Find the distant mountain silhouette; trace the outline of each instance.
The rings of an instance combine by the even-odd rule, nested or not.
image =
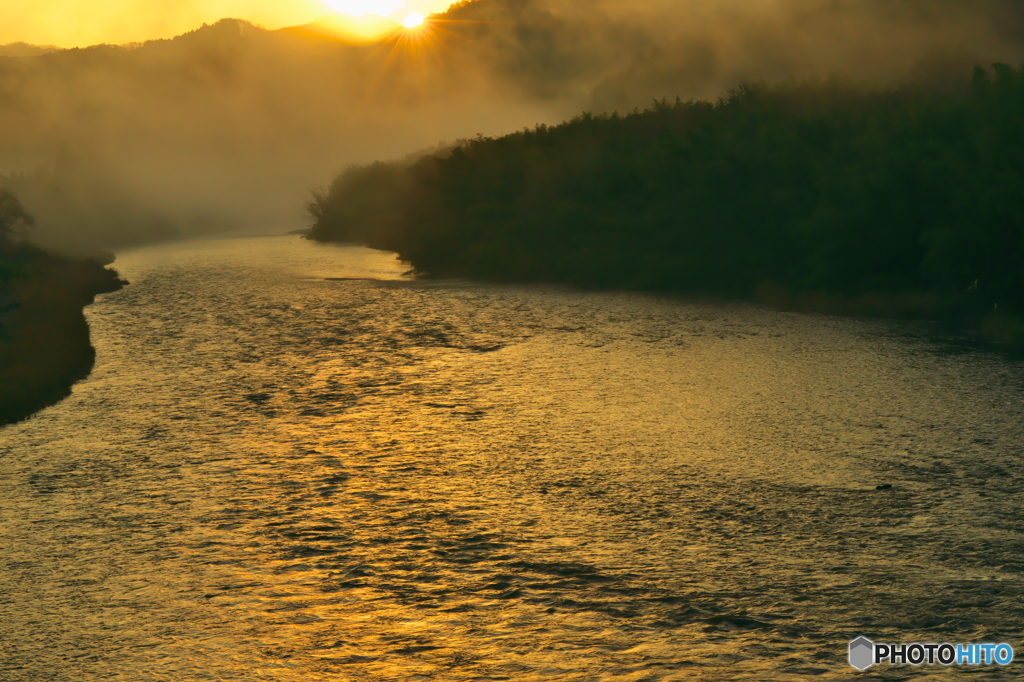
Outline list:
[[[28,58],[0,58],[0,168],[10,173],[0,184],[15,189],[38,220],[38,240],[48,246],[110,246],[169,235],[222,229],[228,224],[301,221],[299,205],[309,186],[332,176],[344,163],[401,154],[446,138],[506,131],[548,116],[549,99],[542,101],[504,80],[492,79],[485,61],[475,58],[458,28],[439,30],[432,41],[417,42],[398,32],[375,42],[354,42],[330,35],[318,25],[269,31],[240,20],[227,19],[171,39],[121,46],[104,45],[59,51]]]
[[[58,51],[62,49],[54,46],[41,46],[33,45],[22,42],[0,45],[0,57],[33,57]]]

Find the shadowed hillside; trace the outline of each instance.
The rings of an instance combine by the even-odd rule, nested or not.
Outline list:
[[[1024,313],[1024,77],[1019,69],[997,64],[992,72],[977,69],[972,82],[950,90],[915,85],[879,90],[837,79],[738,89],[717,102],[666,102],[634,115],[582,116],[555,127],[542,126],[500,138],[479,138],[411,164],[379,164],[349,169],[310,203],[313,239],[360,241],[397,252],[420,273],[506,281],[549,281],[581,286],[765,296],[790,305],[814,297],[847,311],[881,314],[947,314],[979,320],[1010,333],[1010,316]]]
[[[746,82],[777,82],[789,79],[824,78],[834,73],[882,87],[910,81],[946,85],[962,81],[965,67],[997,61],[1015,63],[1024,57],[1024,5],[1017,0],[900,0],[722,0],[712,3],[673,3],[675,32],[668,39],[653,41],[650,49],[633,54],[629,67],[596,85],[590,108],[595,111],[625,111],[649,105],[652,98],[715,99],[727,89]]]
[[[338,170],[338,162],[366,160],[432,144],[438,138],[514,129],[523,123],[546,119],[547,105],[517,95],[501,83],[489,83],[471,55],[459,52],[460,37],[450,32],[426,43],[402,33],[372,44],[349,43],[311,27],[268,31],[237,20],[226,20],[177,38],[127,46],[98,46],[30,57],[0,57],[0,180],[16,189],[38,221],[37,239],[48,246],[105,246],[220,230],[237,225],[298,222],[293,206],[309,185]]]

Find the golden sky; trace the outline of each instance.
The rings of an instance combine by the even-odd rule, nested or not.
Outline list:
[[[65,47],[77,47],[103,43],[117,44],[172,37],[226,17],[245,19],[268,28],[277,28],[307,23],[339,10],[355,15],[371,12],[386,16],[400,22],[411,13],[427,14],[446,10],[453,0],[0,0],[0,44],[18,42]]]

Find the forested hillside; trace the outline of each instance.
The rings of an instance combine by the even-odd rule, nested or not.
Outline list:
[[[749,295],[759,290],[780,297],[813,293],[890,302],[880,307],[978,316],[1024,310],[1024,72],[1004,64],[979,70],[958,89],[935,89],[919,85],[877,90],[837,79],[740,88],[717,102],[662,102],[640,114],[580,117],[559,126],[536,128],[500,138],[478,138],[410,164],[377,164],[349,169],[310,203],[313,239],[361,241],[397,252],[421,273],[505,281],[550,281],[582,286]]]

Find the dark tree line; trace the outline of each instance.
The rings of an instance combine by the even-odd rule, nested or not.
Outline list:
[[[314,240],[363,242],[397,252],[420,273],[504,281],[547,281],[589,287],[718,293],[743,296],[765,288],[793,292],[824,292],[841,296],[892,295],[915,296],[961,312],[1024,312],[1024,70],[996,63],[991,70],[977,69],[969,86],[957,91],[910,85],[879,91],[840,80],[741,87],[717,102],[658,102],[649,110],[628,115],[581,116],[556,127],[540,127],[499,138],[478,138],[410,164],[378,164],[348,169],[310,202]]]
[[[17,197],[0,187],[0,313],[4,312],[6,305],[2,299],[8,292],[10,280],[25,273],[23,265],[26,256],[24,247],[19,241],[24,237],[26,230],[34,224],[34,220],[25,210]]]

